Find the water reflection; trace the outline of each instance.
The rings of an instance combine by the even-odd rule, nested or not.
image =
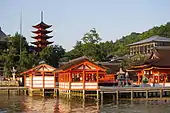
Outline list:
[[[170,111],[170,100],[151,100],[153,101],[147,100],[149,101],[143,100],[137,100],[131,101],[129,100],[113,101],[113,99],[106,98],[102,105],[100,102],[97,102],[93,99],[87,99],[86,101],[82,101],[81,98],[72,98],[70,101],[69,99],[46,97],[47,98],[37,97],[32,97],[19,95],[21,96],[13,95],[9,96],[2,94],[0,100],[0,113],[16,113],[14,112],[21,113],[99,113],[97,112],[106,113],[169,113]]]

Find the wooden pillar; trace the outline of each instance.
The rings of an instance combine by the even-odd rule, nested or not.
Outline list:
[[[86,76],[85,78],[86,74],[85,76],[85,71],[83,69],[83,100],[85,100],[85,82]]]
[[[148,90],[146,90],[146,99],[148,99]]]
[[[131,100],[133,100],[133,91],[131,91]]]
[[[102,91],[100,92],[101,96],[101,104],[103,101],[103,92]]]
[[[83,90],[83,102],[85,99],[85,90]]]
[[[56,88],[56,72],[53,73],[54,79],[54,88]]]
[[[57,95],[57,90],[58,89],[54,88],[54,92],[53,96],[56,97]]]
[[[119,97],[119,91],[117,89],[116,94],[116,98],[118,101]]]
[[[99,89],[98,85],[99,83],[99,70],[97,70],[97,77],[96,75],[97,83],[97,89]]]
[[[72,76],[71,78],[72,74],[71,72],[68,73],[69,81],[69,90],[71,90],[71,86]]]
[[[24,85],[26,88],[26,75],[24,75]]]
[[[138,84],[140,84],[140,77],[139,73],[137,74],[138,78]]]
[[[44,76],[44,71],[42,72],[43,82],[43,89],[45,86],[44,81],[45,77],[44,79],[45,74]]]
[[[31,88],[33,88],[33,74],[31,74]]]
[[[70,91],[69,89],[68,94],[69,100],[71,97],[71,89]]]
[[[163,96],[163,91],[164,90],[160,89],[160,98],[164,97]]]
[[[9,88],[8,90],[7,88],[8,95],[9,97],[10,92]]]
[[[42,91],[42,95],[44,98],[45,94],[45,91],[43,87]]]
[[[99,90],[97,90],[97,100],[99,100]]]

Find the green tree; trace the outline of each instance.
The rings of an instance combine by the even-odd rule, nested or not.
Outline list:
[[[89,31],[90,32],[85,33],[84,37],[82,39],[83,42],[86,43],[90,43],[94,44],[98,43],[102,40],[97,32],[95,28],[94,28]]]

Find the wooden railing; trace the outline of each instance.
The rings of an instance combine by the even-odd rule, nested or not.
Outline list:
[[[10,87],[14,86],[15,87],[19,86],[19,85],[18,81],[0,81],[0,87]]]

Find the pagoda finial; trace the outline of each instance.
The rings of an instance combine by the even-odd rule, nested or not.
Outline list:
[[[43,22],[43,11],[41,11],[41,22]]]

